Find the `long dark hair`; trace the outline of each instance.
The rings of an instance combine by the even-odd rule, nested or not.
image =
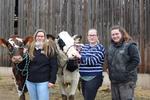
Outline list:
[[[110,32],[115,29],[118,29],[119,31],[122,35],[123,40],[124,42],[128,42],[132,40],[132,38],[124,28],[118,25],[114,25],[116,26],[112,26],[110,30]]]

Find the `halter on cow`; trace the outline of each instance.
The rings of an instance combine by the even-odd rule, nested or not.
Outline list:
[[[58,71],[58,84],[59,82],[62,98],[62,100],[74,100],[74,96],[78,85],[80,74],[79,76],[78,65],[78,61],[74,55],[77,53],[78,53],[77,50],[76,46],[78,46],[74,43],[76,43],[74,39],[67,33],[69,32],[64,31],[58,34],[58,39],[57,37],[56,42],[59,54],[58,60],[60,63]],[[82,38],[80,37],[75,36],[74,38],[77,40],[79,40]]]
[[[9,53],[10,55],[11,61],[13,64],[12,70],[15,78],[17,88],[19,97],[19,100],[25,100],[25,92],[27,92],[26,86],[25,85],[25,81],[27,76],[25,75],[27,75],[29,62],[29,60],[30,62],[29,57],[26,51],[27,51],[24,46],[31,41],[32,38],[30,37],[25,38],[25,40],[22,39],[15,35],[11,37],[7,40],[6,40],[2,38],[0,38],[0,45],[1,45],[8,48]]]

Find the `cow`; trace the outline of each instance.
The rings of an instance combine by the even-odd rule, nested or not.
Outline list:
[[[78,46],[79,47],[81,46],[79,42],[80,42],[82,37],[78,35],[74,35],[73,37],[70,36],[68,32],[64,31],[63,31],[59,33],[57,39],[56,37],[55,41],[57,48],[58,52],[57,50],[58,58],[58,68],[57,81],[59,85],[62,98],[62,100],[74,100],[75,93],[78,86],[79,79],[80,77],[78,67],[78,59],[73,55],[78,52],[76,47]]]
[[[15,80],[19,97],[19,100],[25,100],[25,94],[27,91],[26,84],[25,86],[25,81],[27,77],[28,72],[28,68],[29,62],[30,62],[29,57],[27,53],[27,49],[25,47],[26,44],[31,43],[29,42],[33,40],[32,36],[29,36],[24,39],[24,40],[20,38],[19,37],[18,35],[14,35],[12,36],[7,40],[3,39],[5,38],[0,38],[0,45],[4,47],[7,47],[8,50],[10,55],[10,60],[13,65],[12,68],[12,70]]]

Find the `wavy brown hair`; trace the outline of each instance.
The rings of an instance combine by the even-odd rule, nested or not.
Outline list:
[[[34,33],[33,38],[33,40],[29,48],[29,55],[32,61],[33,57],[34,59],[34,55],[35,47],[36,37],[39,32],[43,32],[44,34],[45,39],[43,45],[43,51],[45,52],[43,52],[47,57],[51,57],[55,55],[56,51],[56,47],[55,42],[51,39],[47,39],[46,34],[48,34],[44,31],[46,30],[40,29],[36,29],[38,30]]]
[[[128,42],[132,40],[132,38],[124,28],[118,25],[114,25],[116,26],[112,26],[110,30],[110,32],[115,29],[118,29],[119,31],[122,35],[122,37],[125,42]]]

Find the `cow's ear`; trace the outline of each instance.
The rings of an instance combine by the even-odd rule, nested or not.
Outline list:
[[[0,38],[0,46],[7,47],[8,47],[8,41],[4,40],[6,39]]]
[[[82,36],[80,35],[73,35],[72,38],[75,39],[82,39]]]
[[[76,43],[80,43],[82,40],[82,36],[80,35],[76,35],[72,36],[72,37]]]
[[[48,34],[46,35],[47,39],[52,39],[54,41],[55,40],[55,36],[52,35],[52,34]]]
[[[23,43],[24,41],[24,45],[30,45],[33,40],[33,36],[28,36],[24,39]]]

